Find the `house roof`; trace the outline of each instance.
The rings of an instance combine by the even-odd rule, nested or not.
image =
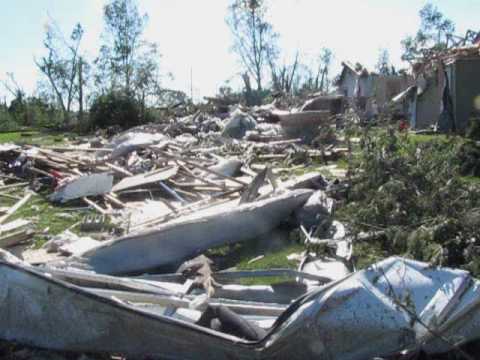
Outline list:
[[[466,46],[452,48],[447,50],[434,53],[429,57],[425,59],[421,59],[416,63],[412,65],[414,72],[424,72],[424,70],[437,65],[440,61],[447,65],[453,63],[458,60],[462,59],[473,58],[480,58],[480,43],[477,44]]]
[[[451,49],[445,54],[442,57],[445,63],[452,63],[459,59],[472,58],[480,58],[480,41],[479,43],[469,46],[460,47]]]
[[[355,75],[359,77],[368,76],[369,72],[364,66],[360,64],[354,65],[348,61],[344,61],[340,64],[344,67],[343,68],[339,78],[337,82],[337,85],[342,81],[344,77],[346,72],[349,71],[353,73]]]

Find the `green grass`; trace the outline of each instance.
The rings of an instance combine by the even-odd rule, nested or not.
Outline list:
[[[303,251],[304,247],[299,244],[293,244],[285,247],[285,248],[274,250],[269,252],[262,255],[266,255],[261,259],[256,261],[249,264],[249,261],[259,255],[257,254],[251,254],[247,251],[241,251],[239,258],[240,261],[236,264],[236,268],[240,270],[256,270],[261,269],[284,268],[295,269],[298,264],[296,261],[288,261],[287,256],[293,253],[298,253]]]
[[[449,141],[449,137],[446,136],[448,135],[440,134],[409,134],[408,137],[409,141],[414,144],[418,144],[427,143],[434,141],[447,142]]]
[[[293,253],[301,253],[305,248],[299,244],[292,244],[282,248],[266,252],[262,254],[258,252],[252,253],[249,248],[244,246],[240,251],[238,255],[238,261],[235,266],[239,270],[253,270],[276,269],[284,268],[291,269],[296,269],[298,265],[298,261],[291,261],[287,259],[287,256]],[[246,278],[241,280],[240,283],[244,285],[271,285],[287,281],[292,279],[285,277],[259,277],[257,278]],[[251,263],[248,262],[259,255],[264,255],[264,257]]]
[[[20,133],[18,132],[8,132],[4,133],[0,133],[0,143],[16,142],[17,141],[20,139]]]
[[[85,215],[93,212],[93,210],[79,211],[69,211],[73,205],[66,206],[50,203],[47,199],[40,195],[33,195],[28,202],[9,218],[9,222],[16,219],[24,219],[33,221],[35,232],[34,240],[34,246],[37,248],[44,244],[47,239],[46,235],[55,235],[60,233],[82,220]],[[11,206],[16,202],[12,199],[6,199],[2,197],[2,203],[6,206]],[[22,192],[17,192],[16,195],[22,196]],[[43,233],[46,228],[49,232]]]
[[[238,270],[259,270],[279,268],[296,269],[299,264],[295,261],[288,261],[287,256],[293,253],[301,253],[304,249],[303,245],[294,242],[290,242],[279,244],[268,244],[268,239],[262,241],[254,240],[235,245],[232,247],[224,246],[207,251],[206,256],[211,257],[216,263],[220,264],[220,269],[234,268]],[[288,278],[276,277],[246,278],[239,282],[244,285],[267,284],[273,284],[285,281]],[[261,255],[265,256],[264,257],[251,263],[249,261]]]
[[[0,143],[8,143],[10,142],[21,145],[33,145],[46,146],[57,145],[63,143],[68,137],[72,137],[72,133],[45,133],[32,130],[27,131],[23,131],[11,132],[0,133]]]
[[[11,221],[20,218],[30,220],[34,223],[36,233],[34,237],[34,247],[40,247],[47,239],[46,235],[42,232],[48,228],[48,235],[55,235],[64,231],[80,221],[88,213],[93,213],[93,210],[81,211],[68,211],[68,209],[79,205],[69,204],[66,206],[50,203],[46,197],[46,194],[36,194],[21,208],[8,219]],[[25,131],[9,132],[0,133],[0,143],[12,142],[21,145],[37,145],[41,146],[58,145],[62,144],[66,139],[72,137],[71,133],[42,132],[31,130],[23,130]],[[4,206],[12,206],[17,201],[4,197],[0,197],[0,203]],[[8,193],[9,195],[24,196],[23,190],[18,189]],[[71,217],[64,214],[71,214]],[[86,206],[81,203],[81,207]]]
[[[465,177],[461,177],[461,180],[468,184],[475,185],[480,185],[480,177],[472,176],[463,176]]]
[[[335,162],[338,168],[341,169],[345,170],[348,169],[349,165],[348,160],[345,158],[340,158],[339,160]]]

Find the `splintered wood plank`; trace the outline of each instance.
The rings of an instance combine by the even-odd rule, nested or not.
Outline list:
[[[22,230],[21,230],[14,232],[12,232],[2,236],[0,236],[0,248],[5,248],[17,245],[31,239],[34,235],[34,231],[26,229]]]
[[[6,212],[6,214],[1,217],[0,218],[0,224],[4,223],[7,219],[11,216],[27,202],[28,202],[31,197],[33,194],[32,193],[28,193],[19,201]]]
[[[22,219],[18,219],[11,222],[1,225],[0,226],[0,234],[5,233],[10,231],[14,231],[32,224],[32,222],[28,220]]]

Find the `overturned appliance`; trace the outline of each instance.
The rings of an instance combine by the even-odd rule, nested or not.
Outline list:
[[[188,286],[178,287],[154,280],[115,278],[82,272],[63,272],[53,269],[36,269],[3,253],[0,263],[0,316],[2,320],[0,338],[50,349],[74,351],[105,352],[127,355],[179,359],[366,359],[421,348],[428,353],[440,353],[480,337],[479,290],[480,283],[464,271],[433,267],[427,264],[394,257],[329,284],[315,287],[288,306],[284,305],[212,298],[204,294],[188,295]]]

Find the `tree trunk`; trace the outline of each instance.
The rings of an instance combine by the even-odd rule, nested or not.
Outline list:
[[[79,124],[82,124],[83,122],[83,73],[82,75],[83,67],[83,60],[84,59],[80,58],[78,66],[78,73],[79,93]]]
[[[143,89],[142,93],[141,104],[141,123],[145,123],[145,108],[146,110],[145,103],[145,92]]]
[[[320,84],[320,90],[323,94],[324,91],[325,81],[325,76],[326,70],[325,68],[322,72]]]
[[[241,75],[244,82],[245,88],[245,98],[247,105],[251,105],[253,100],[252,97],[252,90],[249,75],[248,77],[248,73],[245,73]]]

